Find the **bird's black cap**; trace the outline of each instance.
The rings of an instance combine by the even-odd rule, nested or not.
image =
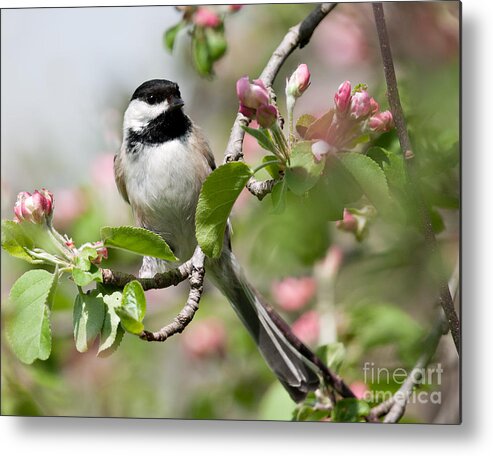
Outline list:
[[[138,87],[130,100],[136,100],[134,99],[142,100],[152,105],[160,103],[166,100],[175,102],[180,101],[176,104],[183,104],[178,84],[168,80],[160,79],[154,79],[145,82]]]

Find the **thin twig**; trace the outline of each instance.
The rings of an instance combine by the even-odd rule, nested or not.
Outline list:
[[[412,186],[417,205],[419,209],[423,233],[432,254],[436,256],[441,266],[441,260],[428,209],[419,186],[419,178],[416,166],[416,157],[411,145],[404,115],[400,100],[398,88],[382,3],[372,3],[377,31],[379,39],[387,87],[387,95],[401,148],[405,159],[407,176],[409,181]],[[458,354],[460,354],[460,322],[454,307],[452,298],[445,278],[442,276],[439,286],[439,302],[444,311]]]
[[[447,322],[444,315],[443,309],[439,309],[439,314],[432,329],[424,342],[424,349],[420,357],[412,370],[398,391],[389,399],[374,407],[370,412],[369,417],[371,421],[378,421],[378,418],[385,416],[384,423],[396,423],[401,419],[405,412],[407,405],[415,386],[421,381],[424,370],[437,350],[438,344],[443,334],[447,333]],[[449,293],[455,298],[457,297],[459,284],[459,260],[457,260],[456,266],[452,275],[448,283]]]
[[[314,10],[301,22],[290,29],[271,56],[267,64],[259,77],[269,89],[271,87],[281,67],[292,52],[298,47],[302,48],[308,44],[314,31],[319,24],[335,7],[338,3],[324,3],[316,6]],[[243,160],[243,156],[242,145],[245,132],[241,126],[247,126],[249,122],[248,118],[238,113],[232,128],[229,140],[224,156],[224,163]],[[259,181],[252,177],[248,183],[247,187],[250,192],[260,200],[271,192],[276,181],[271,179],[264,181]]]
[[[193,258],[192,258],[175,269],[172,269],[163,273],[159,273],[151,278],[139,278],[134,275],[111,270],[112,269],[102,269],[103,285],[112,286],[119,288],[123,288],[128,283],[135,280],[139,281],[144,290],[159,289],[175,286],[182,282],[189,277],[193,264]]]
[[[149,341],[157,341],[162,342],[166,340],[174,334],[181,333],[192,320],[199,307],[199,304],[203,290],[204,277],[205,273],[204,264],[205,256],[198,246],[191,260],[192,267],[189,279],[190,289],[188,298],[184,307],[171,323],[165,326],[156,332],[144,331],[139,335],[141,339]]]

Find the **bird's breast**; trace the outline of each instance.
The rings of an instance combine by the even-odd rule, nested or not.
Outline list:
[[[192,255],[196,244],[195,235],[195,211],[201,187],[210,170],[206,160],[203,155],[187,146],[187,141],[183,139],[176,139],[159,145],[144,145],[132,153],[126,154],[126,187],[130,203],[139,224],[162,235],[174,250],[176,255],[183,261],[187,259]]]

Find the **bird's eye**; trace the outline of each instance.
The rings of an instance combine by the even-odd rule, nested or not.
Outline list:
[[[153,103],[155,99],[155,95],[149,95],[146,97],[146,101],[151,104],[152,103]]]

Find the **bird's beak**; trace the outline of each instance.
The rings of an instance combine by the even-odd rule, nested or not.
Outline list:
[[[174,110],[178,109],[184,106],[185,103],[184,102],[181,98],[175,96],[171,96],[169,99],[169,109]]]

